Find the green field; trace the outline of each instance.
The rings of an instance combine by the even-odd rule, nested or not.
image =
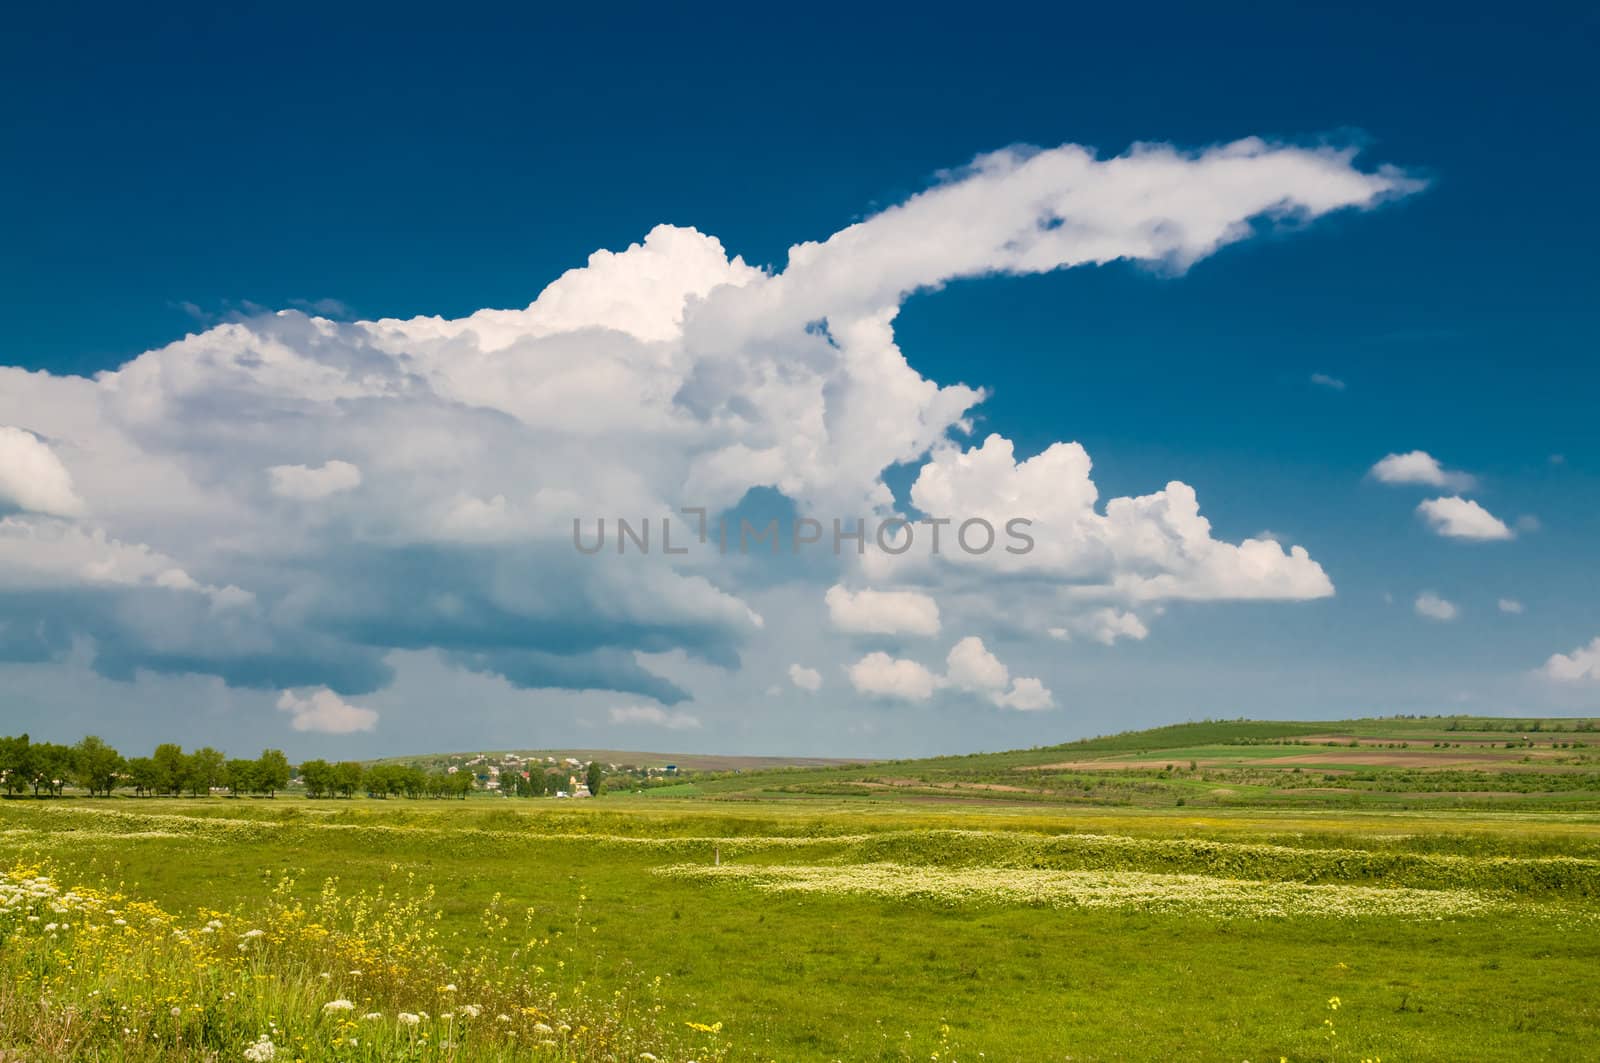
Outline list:
[[[1600,773],[1587,721],[1371,720],[1315,724],[1199,724],[1013,753],[852,766],[700,773],[677,785],[577,802],[479,796],[463,801],[256,799],[24,799],[0,803],[0,863],[44,867],[55,881],[143,897],[191,924],[208,912],[314,902],[330,878],[350,897],[431,886],[437,949],[464,971],[453,994],[396,976],[380,988],[342,972],[305,971],[307,1000],[257,1017],[302,1058],[596,1058],[858,1060],[1574,1060],[1600,1059]],[[561,1038],[501,1055],[462,1034],[450,1048],[393,1034],[337,1050],[333,1018],[317,1014],[317,992],[380,1011],[442,1012],[457,995],[533,992],[523,980],[531,970],[569,1015],[600,1008],[605,1046]],[[80,1058],[243,1058],[247,1026],[218,1020],[169,1031],[159,1014],[145,1023],[153,1048],[132,1033],[77,1051]],[[59,1058],[26,1043],[40,993],[58,1003],[72,992],[70,975],[52,968],[55,986],[0,990],[0,1058]],[[15,922],[5,948],[14,971],[27,928]]]

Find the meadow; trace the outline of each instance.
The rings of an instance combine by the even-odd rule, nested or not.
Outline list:
[[[699,773],[676,785],[576,802],[475,796],[465,801],[274,798],[25,798],[0,803],[1,1056],[8,1059],[1241,1060],[1582,1060],[1600,1058],[1600,823],[1592,751],[1572,722],[1347,721],[1339,725],[1195,725],[1028,751],[912,762]]]

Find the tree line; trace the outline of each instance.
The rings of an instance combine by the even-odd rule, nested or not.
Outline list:
[[[184,795],[204,796],[222,788],[235,795],[261,794],[270,797],[288,786],[294,771],[282,750],[266,749],[255,759],[231,758],[209,746],[186,752],[176,743],[161,743],[148,757],[125,757],[98,736],[87,736],[74,745],[30,741],[28,734],[0,738],[0,790],[7,794],[61,795],[68,784],[79,786],[94,796],[110,796],[118,789],[132,790],[136,796]],[[475,776],[469,771],[426,770],[413,766],[313,759],[300,763],[298,775],[309,797],[351,797],[360,791],[375,797],[465,797],[474,788]],[[561,782],[539,765],[531,765],[527,778],[514,772],[501,783],[518,796],[538,797],[557,793]],[[599,794],[600,765],[591,763],[587,776],[592,793]]]

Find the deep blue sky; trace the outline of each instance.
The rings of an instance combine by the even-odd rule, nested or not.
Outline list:
[[[41,6],[11,14],[3,48],[6,354],[8,363],[93,370],[170,339],[188,324],[179,303],[214,312],[248,301],[277,308],[297,299],[338,298],[364,317],[524,305],[551,277],[600,246],[621,247],[661,220],[710,230],[751,261],[781,263],[786,248],[918,189],[933,172],[1004,144],[1080,142],[1114,153],[1138,138],[1198,145],[1245,136],[1358,138],[1378,157],[1434,173],[1435,190],[1397,215],[1273,250],[1235,253],[1163,312],[1174,324],[1148,336],[1153,344],[1204,325],[1218,340],[1250,351],[1295,330],[1304,359],[1387,364],[1398,350],[1459,359],[1461,331],[1492,331],[1498,348],[1520,335],[1518,358],[1573,360],[1592,314],[1595,213],[1584,206],[1594,173],[1595,54],[1600,21],[1592,5],[1327,5],[1144,5],[1121,16],[1100,5],[939,16],[917,7],[874,13],[813,8],[794,18],[753,15],[749,9],[540,14],[535,7],[336,10],[271,5]],[[1100,343],[1089,308],[1144,300],[1139,280],[1043,282],[1070,305],[1018,299],[1019,332],[1055,331],[1065,316]]]
[[[333,299],[363,318],[520,306],[598,247],[622,248],[660,221],[698,227],[753,263],[781,265],[790,244],[825,235],[924,186],[936,172],[1008,143],[1089,143],[1112,155],[1141,139],[1197,146],[1246,136],[1365,144],[1365,164],[1395,163],[1429,176],[1431,188],[1397,205],[1234,247],[1176,280],[1122,267],[963,284],[912,299],[897,334],[913,365],[933,379],[992,387],[981,413],[1031,453],[1058,439],[1080,439],[1094,456],[1102,494],[1149,491],[1172,477],[1195,484],[1221,535],[1236,539],[1271,527],[1306,543],[1339,583],[1341,610],[1392,592],[1401,606],[1336,622],[1309,610],[1292,637],[1371,666],[1396,646],[1385,624],[1412,631],[1404,653],[1534,664],[1600,633],[1594,560],[1600,468],[1600,286],[1593,262],[1600,16],[1592,5],[1161,5],[858,11],[807,6],[788,18],[750,8],[542,13],[531,6],[338,9],[276,5],[42,6],[11,13],[0,46],[2,363],[79,374],[105,369],[231,312]],[[1361,476],[1383,454],[1415,447],[1482,476],[1484,502],[1506,519],[1534,512],[1544,529],[1519,541],[1514,571],[1440,544],[1413,520],[1411,496],[1385,495]],[[1409,595],[1436,584],[1538,602],[1521,629],[1416,628]],[[1142,653],[1198,653],[1276,630],[1280,614],[1246,607]],[[1315,371],[1346,382],[1338,393],[1308,383]]]

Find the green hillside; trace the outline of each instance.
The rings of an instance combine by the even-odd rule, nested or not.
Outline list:
[[[845,797],[869,801],[951,802],[958,801],[1129,806],[1439,807],[1581,809],[1600,807],[1600,723],[1592,719],[1513,719],[1457,716],[1310,721],[1205,721],[1116,734],[1032,749],[841,766],[732,773],[698,773],[679,785],[655,790],[658,795],[719,799]]]

